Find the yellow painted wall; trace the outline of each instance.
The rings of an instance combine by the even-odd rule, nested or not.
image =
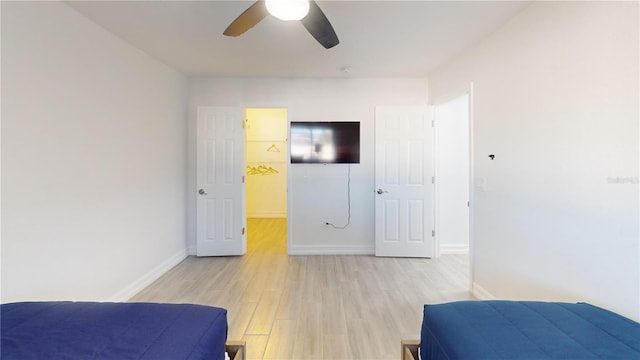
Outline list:
[[[251,218],[261,218],[286,217],[287,161],[287,109],[271,108],[267,109],[246,109],[247,126],[246,135],[246,147],[247,175],[246,179],[247,203],[247,216]]]

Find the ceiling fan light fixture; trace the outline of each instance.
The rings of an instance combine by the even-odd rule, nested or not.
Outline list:
[[[273,16],[281,20],[287,21],[303,19],[309,12],[309,0],[265,0],[265,4],[268,12]]]

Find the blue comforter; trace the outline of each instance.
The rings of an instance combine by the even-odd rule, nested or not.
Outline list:
[[[145,359],[152,360],[203,359],[224,360],[224,355],[227,330],[226,309],[186,304],[124,303],[70,302],[31,302],[1,304],[1,339],[0,358],[4,360],[17,359]]]
[[[423,360],[459,359],[640,359],[640,324],[612,312],[584,303],[578,304],[517,301],[463,301],[436,305],[425,305],[422,329],[420,354]]]

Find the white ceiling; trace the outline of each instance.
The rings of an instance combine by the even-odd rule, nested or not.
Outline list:
[[[489,35],[530,3],[529,1],[343,1],[317,1],[331,22],[340,40],[340,44],[328,50],[317,43],[299,22],[285,22],[269,17],[239,37],[234,38],[221,35],[226,27],[254,1],[235,0],[231,1],[71,1],[68,5],[127,42],[185,74],[191,76],[319,77],[423,77],[458,53]],[[349,67],[349,72],[341,71],[345,67]]]

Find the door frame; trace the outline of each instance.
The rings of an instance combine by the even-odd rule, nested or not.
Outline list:
[[[449,93],[445,96],[439,97],[431,104],[436,107],[462,96],[468,95],[468,107],[469,153],[469,176],[468,180],[469,192],[469,290],[473,291],[474,277],[475,243],[475,225],[474,221],[475,215],[475,192],[474,179],[475,179],[474,150],[474,83],[470,82],[465,86]],[[435,201],[435,223],[434,223],[436,234],[434,239],[435,253],[436,258],[440,256],[440,244],[438,224],[439,222],[439,208],[437,204],[440,196],[438,182],[438,145],[439,138],[437,133],[438,119],[435,119],[436,132],[435,141],[435,155],[436,181],[434,203]]]

